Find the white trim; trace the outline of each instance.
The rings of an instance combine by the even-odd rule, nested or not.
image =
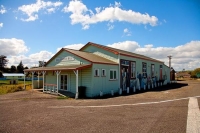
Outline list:
[[[78,89],[78,70],[75,71],[74,69],[74,72],[76,76],[76,92],[75,99],[78,99],[79,94]]]
[[[59,88],[58,86],[59,90],[66,91],[70,91],[70,87],[69,82],[70,84],[70,78],[69,74],[60,74],[59,79],[60,83],[59,81]],[[61,76],[67,76],[67,90],[61,89]]]
[[[34,80],[34,73],[36,72],[32,71],[32,89],[34,89],[34,82],[33,84]]]
[[[44,91],[44,87],[45,85],[44,86],[45,82],[44,84],[45,77],[44,77],[46,73],[46,71],[42,71],[43,77],[43,93]]]
[[[61,72],[62,71],[55,71],[57,75],[57,94],[59,91],[58,92],[59,87],[59,76]]]
[[[136,78],[136,61],[130,61],[130,68],[131,68],[131,71],[130,71],[130,78],[134,79],[133,78]],[[132,76],[132,72],[135,73],[134,77]],[[133,68],[134,68],[134,71],[133,71]],[[134,65],[135,67],[133,67]],[[135,64],[133,65],[133,64]]]
[[[101,76],[104,77],[106,76],[106,69],[102,69]],[[104,74],[103,76],[103,72],[104,70]]]
[[[95,67],[94,72],[94,77],[99,77],[100,76],[100,72],[98,68],[97,70]],[[97,76],[96,73],[96,69],[97,71]]]
[[[109,72],[109,80],[117,80],[118,79],[118,75],[117,71],[118,73],[117,69],[110,69]],[[113,79],[111,79],[110,75],[111,77],[110,72],[113,71],[113,73],[115,70],[116,74],[116,78],[114,78],[114,73],[113,74]]]
[[[25,76],[26,72],[24,72],[24,91],[25,89],[25,82],[26,74]]]
[[[39,75],[40,75],[40,71],[38,71],[38,88],[39,90],[39,82],[40,80],[39,81],[40,76]]]

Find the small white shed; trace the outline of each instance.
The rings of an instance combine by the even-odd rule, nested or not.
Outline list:
[[[24,80],[25,76],[24,78],[25,75],[22,73],[3,73],[3,75],[7,80],[11,80],[11,84],[13,84],[17,83],[18,80]]]

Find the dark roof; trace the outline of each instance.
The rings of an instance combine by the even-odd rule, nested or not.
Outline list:
[[[63,66],[58,66],[48,67],[44,67],[32,68],[23,70],[26,72],[27,71],[36,71],[34,72],[39,71],[49,71],[64,70],[77,70],[85,68],[91,67],[91,64],[80,64],[82,65],[77,65]]]
[[[85,47],[89,46],[90,45],[100,48],[113,53],[118,55],[118,54],[122,55],[129,56],[137,58],[146,59],[144,60],[149,60],[157,62],[164,63],[164,62],[151,58],[146,56],[130,52],[114,48],[98,44],[92,42],[88,42],[87,44],[80,49],[80,51],[83,51]]]

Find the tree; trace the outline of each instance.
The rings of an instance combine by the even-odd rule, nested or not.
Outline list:
[[[13,73],[17,72],[16,66],[12,65],[10,69],[10,72]]]
[[[43,67],[46,63],[47,62],[41,61],[39,61],[39,67]]]
[[[0,55],[0,70],[4,71],[4,69],[6,65],[8,62],[7,58],[6,60],[7,57],[3,55]]]
[[[3,77],[3,74],[0,70],[0,78]]]
[[[197,78],[197,77],[200,73],[200,68],[197,68],[193,71],[192,72],[191,77],[193,78]]]
[[[17,72],[20,73],[24,73],[23,69],[24,71],[24,65],[23,67],[22,60],[17,67]]]

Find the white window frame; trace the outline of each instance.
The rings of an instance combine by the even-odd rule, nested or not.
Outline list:
[[[105,77],[106,75],[106,69],[102,69],[102,77]],[[104,72],[103,73],[103,71],[104,71]]]
[[[95,77],[99,77],[100,73],[99,75],[99,69],[95,69],[94,71],[94,75]],[[97,75],[96,73],[97,70]]]
[[[143,77],[144,77],[148,78],[146,77],[147,75],[147,63],[146,62],[142,62],[142,73]],[[146,67],[144,67],[145,64]]]
[[[110,69],[109,74],[109,79],[112,80],[117,80],[118,75],[117,70],[118,69]],[[113,78],[111,78],[111,70],[113,73]],[[116,72],[116,77],[114,77],[114,72]]]
[[[151,77],[154,77],[155,75],[155,64],[151,64]]]
[[[135,61],[131,61],[131,78],[136,78],[136,62]],[[132,73],[134,73],[134,75]],[[133,69],[133,68],[135,68]],[[134,64],[134,65],[133,64]],[[133,67],[134,66],[134,67]],[[133,71],[134,70],[134,71]]]

